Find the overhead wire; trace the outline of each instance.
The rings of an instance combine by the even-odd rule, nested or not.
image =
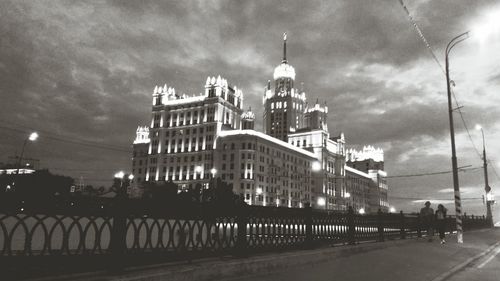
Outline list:
[[[399,2],[403,8],[406,13],[411,24],[412,24],[420,38],[423,41],[434,60],[438,65],[445,76],[446,72],[431,46],[425,37],[423,33],[418,25],[411,15],[411,14],[404,3],[403,0],[399,0]],[[481,154],[477,148],[473,140],[469,130],[462,111],[457,98],[454,92],[450,87],[451,92],[457,108],[453,109],[458,112],[461,118],[463,124],[468,136],[471,143],[475,151],[478,155],[481,160]]]
[[[411,177],[428,176],[444,174],[452,173],[451,169],[450,171],[429,172],[425,173],[414,174],[398,175],[389,176],[385,177],[386,179],[393,178],[402,178]],[[462,168],[458,170],[463,172],[467,171],[471,171],[480,169],[483,167],[474,167],[472,168]]]
[[[113,151],[124,152],[131,153],[131,149],[125,149],[124,147],[114,146],[99,143],[91,141],[86,141],[74,140],[74,138],[69,137],[60,135],[52,132],[43,131],[45,139],[49,139],[60,142],[89,147],[96,148]],[[19,133],[29,133],[22,129],[15,128],[6,126],[1,126],[0,124],[0,129],[5,130],[15,131]],[[38,130],[38,131],[43,132],[39,130]]]
[[[426,200],[430,199],[435,200],[446,200],[451,201],[454,199],[446,198],[436,198],[428,197],[424,198],[414,197],[393,196],[389,196],[390,198],[395,199],[415,200]],[[466,198],[461,198],[461,200],[482,200],[485,198],[479,197],[464,197]]]

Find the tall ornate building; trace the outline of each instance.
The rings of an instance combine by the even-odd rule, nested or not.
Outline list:
[[[165,85],[161,87],[156,86],[153,95],[153,104],[149,138],[150,137],[148,169],[144,180],[160,181],[173,180],[184,188],[192,187],[198,182],[207,183],[214,170],[213,153],[216,138],[222,130],[233,129],[239,129],[241,119],[243,98],[242,91],[234,86],[230,86],[226,80],[219,77],[208,77],[205,84],[204,93],[196,96],[178,95],[174,89]]]
[[[295,70],[288,62],[286,54],[286,32],[283,38],[283,60],[275,69],[273,90],[269,80],[263,98],[264,108],[264,133],[254,131],[255,114],[250,110],[243,112],[243,92],[220,77],[207,77],[203,93],[195,96],[178,95],[173,87],[156,86],[153,92],[151,123],[149,127],[138,127],[132,162],[132,172],[138,181],[173,181],[179,185],[181,190],[191,188],[199,183],[205,186],[216,176],[232,186],[234,192],[241,195],[248,204],[267,206],[302,207],[307,203],[315,208],[333,210],[344,210],[351,205],[358,210],[375,211],[379,208],[387,210],[387,188],[383,166],[383,151],[377,150],[363,154],[350,150],[346,151],[344,135],[331,136],[327,126],[328,106],[318,102],[308,107],[305,91],[294,88],[296,75]],[[352,165],[365,165],[359,161],[371,161],[376,161],[366,169]]]
[[[283,38],[283,58],[280,65],[277,66],[274,71],[274,89],[271,89],[271,81],[269,81],[265,91],[263,100],[264,104],[264,127],[265,133],[281,140],[287,141],[288,134],[294,132],[299,128],[303,127],[306,97],[304,91],[294,88],[295,76],[296,76],[294,67],[289,64],[286,55],[286,32]]]

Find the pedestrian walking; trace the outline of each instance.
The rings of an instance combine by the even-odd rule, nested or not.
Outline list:
[[[433,222],[434,220],[434,210],[429,206],[431,205],[430,201],[426,201],[425,203],[425,207],[420,210],[420,214],[422,221],[423,226],[427,233],[428,241],[428,242],[432,242],[432,241],[434,234]]]
[[[445,222],[447,210],[442,204],[439,204],[435,214],[435,217],[436,227],[439,233],[439,236],[441,240],[441,244],[445,244],[446,243],[445,238],[445,228],[446,224]]]

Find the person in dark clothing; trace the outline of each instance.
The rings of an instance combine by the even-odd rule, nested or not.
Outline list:
[[[424,228],[427,232],[428,242],[432,242],[434,234],[433,222],[434,218],[434,210],[429,206],[431,205],[430,201],[426,201],[428,202],[425,202],[425,207],[420,210],[420,216],[422,220],[422,223]]]
[[[442,244],[446,243],[445,238],[446,215],[447,209],[441,204],[439,204],[435,214],[435,217],[436,227],[439,232],[439,236],[441,240],[441,244]]]

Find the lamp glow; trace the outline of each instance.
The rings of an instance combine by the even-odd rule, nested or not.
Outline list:
[[[256,189],[256,193],[257,195],[261,195],[263,192],[262,188],[261,187],[257,187]]]
[[[116,178],[123,179],[124,175],[124,172],[122,171],[118,171],[120,172],[115,173],[114,177]]]
[[[482,126],[478,124],[476,124],[475,127],[476,130],[481,130],[482,128]]]
[[[344,196],[346,198],[350,198],[351,196],[352,195],[348,192],[346,192]]]
[[[31,141],[35,141],[37,140],[39,136],[37,132],[34,132],[30,134],[29,139]]]
[[[215,176],[216,172],[217,174],[217,169],[213,168],[210,170],[210,171],[213,176]]]
[[[325,198],[323,197],[319,197],[317,200],[317,204],[320,206],[325,206],[326,202]]]
[[[195,168],[195,172],[200,173],[202,172],[203,168],[200,166],[196,166]]]
[[[133,180],[134,176],[133,174],[130,174],[128,177],[129,180]]]
[[[395,213],[396,211],[395,207],[390,207],[389,212],[391,213]]]
[[[489,38],[499,34],[500,32],[500,7],[495,9],[491,9],[485,14],[481,16],[481,20],[471,28],[471,37],[477,39],[480,43],[484,43]]]
[[[361,209],[360,208],[358,212],[360,213],[358,214],[365,214],[365,210],[366,209],[362,208]]]
[[[316,161],[312,163],[312,170],[315,171],[320,171],[321,169],[321,163],[317,161]]]

